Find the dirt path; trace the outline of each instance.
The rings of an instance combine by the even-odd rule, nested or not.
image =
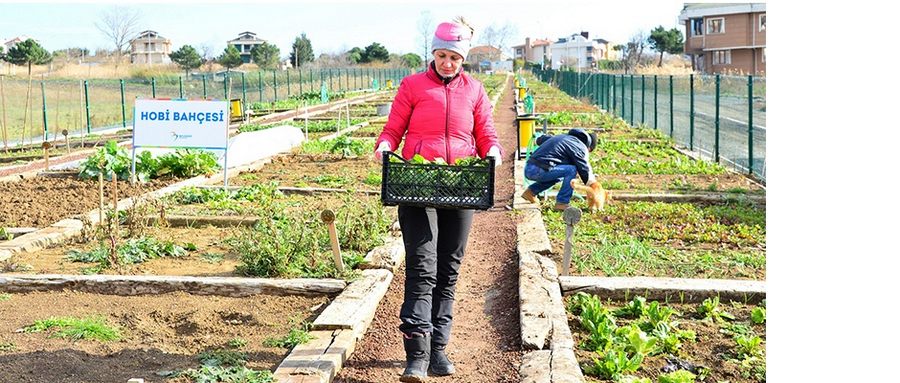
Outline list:
[[[516,143],[515,114],[512,108],[513,94],[508,80],[504,94],[495,108],[494,122],[502,145],[507,152],[496,174],[495,195],[495,206],[492,210],[476,213],[457,287],[452,337],[447,349],[450,358],[456,365],[457,373],[449,377],[431,377],[433,382],[519,382],[518,368],[521,362],[521,347],[518,311],[518,260],[515,252],[516,224],[514,217],[505,207],[511,204],[514,188],[513,177],[513,150]],[[401,266],[377,311],[375,318],[365,336],[334,382],[376,383],[397,381],[406,363],[399,329],[399,311],[403,297],[404,272]]]

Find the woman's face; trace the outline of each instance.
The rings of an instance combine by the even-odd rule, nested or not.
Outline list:
[[[458,73],[464,60],[462,56],[457,53],[450,50],[442,49],[438,49],[433,52],[435,62],[435,66],[439,74],[444,77],[452,77]]]

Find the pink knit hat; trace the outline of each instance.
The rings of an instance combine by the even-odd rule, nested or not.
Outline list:
[[[470,28],[460,24],[452,22],[442,22],[436,29],[432,43],[432,52],[438,49],[443,49],[450,50],[461,55],[464,61],[471,46],[472,33]]]

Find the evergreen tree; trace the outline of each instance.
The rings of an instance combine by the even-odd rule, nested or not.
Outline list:
[[[273,69],[277,68],[280,57],[280,49],[276,46],[265,42],[262,44],[254,46],[251,50],[251,56],[254,62],[263,70]]]
[[[422,65],[422,59],[420,55],[412,53],[407,53],[400,57],[404,64],[406,66],[410,68],[416,68]]]
[[[665,30],[661,25],[652,30],[650,35],[647,40],[649,44],[652,48],[660,53],[658,66],[661,67],[664,53],[675,54],[683,52],[684,46],[683,36],[681,32],[678,28],[673,28],[669,30]]]
[[[191,45],[183,45],[181,48],[174,52],[169,54],[170,59],[185,71],[185,75],[188,75],[189,70],[199,68],[202,64],[201,56],[199,54]]]
[[[243,63],[240,53],[237,48],[232,45],[228,45],[225,49],[222,55],[218,57],[216,61],[221,65],[225,67],[228,72],[230,69],[238,67],[242,65]]]
[[[310,40],[307,38],[305,33],[302,33],[300,37],[297,37],[292,45],[292,51],[290,55],[290,62],[295,68],[307,62],[311,62],[315,59]]]
[[[10,48],[8,53],[4,57],[5,60],[15,65],[23,66],[27,66],[29,78],[31,77],[32,69],[32,65],[41,65],[49,63],[52,59],[51,54],[38,43],[34,40],[29,38],[25,41],[20,42]]]
[[[364,63],[373,62],[376,60],[379,60],[383,62],[389,62],[389,53],[386,48],[377,42],[373,42],[373,43],[365,48]]]

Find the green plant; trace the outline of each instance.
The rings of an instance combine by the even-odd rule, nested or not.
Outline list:
[[[750,357],[762,357],[764,353],[764,350],[762,346],[762,339],[758,336],[735,335],[734,339],[736,343],[736,352],[739,359],[746,359]]]
[[[128,180],[131,173],[131,156],[125,148],[119,147],[115,141],[109,139],[103,147],[99,149],[85,160],[80,167],[79,178],[86,179],[97,179],[101,173],[106,180],[111,180],[114,172],[119,180]],[[139,174],[137,178],[143,182],[150,178],[149,174]],[[139,158],[145,158],[143,154]]]
[[[621,328],[618,332],[627,341],[626,350],[627,352],[645,355],[649,355],[656,352],[658,339],[655,337],[651,337],[635,325]]]
[[[242,366],[237,367],[202,366],[198,369],[189,369],[182,372],[178,375],[192,379],[193,382],[198,383],[236,382],[245,383],[267,383],[274,382],[274,375],[271,371],[265,370],[253,370]]]
[[[704,319],[711,319],[717,321],[721,321],[725,319],[732,320],[736,319],[733,315],[725,311],[719,307],[720,300],[718,296],[707,298],[696,308],[697,313]]]
[[[173,153],[168,153],[158,158],[158,167],[154,173],[155,177],[159,177],[168,175],[187,178],[202,175],[208,175],[220,169],[215,156],[212,152],[194,149],[178,149]]]
[[[755,307],[751,312],[751,319],[753,323],[760,324],[765,323],[766,319],[766,309],[762,307]]]
[[[224,259],[224,255],[216,253],[204,253],[200,255],[200,257],[203,261],[210,263],[219,263],[223,261]]]
[[[7,293],[4,293],[0,294],[0,302],[6,301],[10,299],[11,299],[12,295]]]
[[[627,305],[620,308],[614,311],[614,315],[618,317],[625,318],[637,318],[643,315],[647,309],[646,304],[646,299],[641,296],[635,296]]]
[[[117,247],[117,254],[119,262],[123,265],[141,263],[145,261],[162,257],[181,257],[187,254],[187,250],[171,241],[160,241],[152,237],[141,237],[129,239]],[[104,244],[98,247],[87,251],[72,250],[67,252],[66,259],[73,262],[99,262],[102,269],[112,266],[112,261],[110,258],[110,252]]]
[[[246,364],[247,357],[245,353],[232,350],[228,350],[216,349],[217,350],[208,351],[201,353],[198,358],[202,365],[209,366],[242,366]]]
[[[6,352],[15,351],[17,347],[14,343],[10,342],[0,342],[0,352]]]
[[[678,370],[670,373],[663,374],[658,377],[658,383],[694,383],[696,375],[686,370]]]
[[[0,241],[4,241],[12,239],[13,237],[11,233],[8,233],[4,227],[0,227]]]
[[[245,347],[247,345],[247,341],[241,338],[233,338],[227,342],[227,347],[237,349]]]
[[[305,344],[314,338],[309,332],[310,324],[304,324],[299,327],[293,327],[290,329],[288,334],[280,338],[268,338],[263,342],[263,346],[291,349],[298,344]]]
[[[668,324],[671,316],[678,314],[675,310],[669,307],[663,306],[657,301],[652,301],[647,307],[645,314],[638,326],[645,331],[651,331],[656,328],[661,324]]]
[[[59,337],[74,340],[79,340],[84,339],[89,340],[110,341],[119,339],[121,335],[119,330],[106,324],[106,319],[98,317],[79,318],[71,317],[52,317],[48,319],[35,321],[32,325],[25,328],[24,332],[41,332],[45,331],[56,330],[50,337]]]
[[[589,365],[585,370],[587,374],[605,379],[619,380],[624,373],[637,371],[644,359],[644,354],[634,354],[630,358],[624,350],[612,350],[603,354],[601,359],[593,358],[593,365]]]

